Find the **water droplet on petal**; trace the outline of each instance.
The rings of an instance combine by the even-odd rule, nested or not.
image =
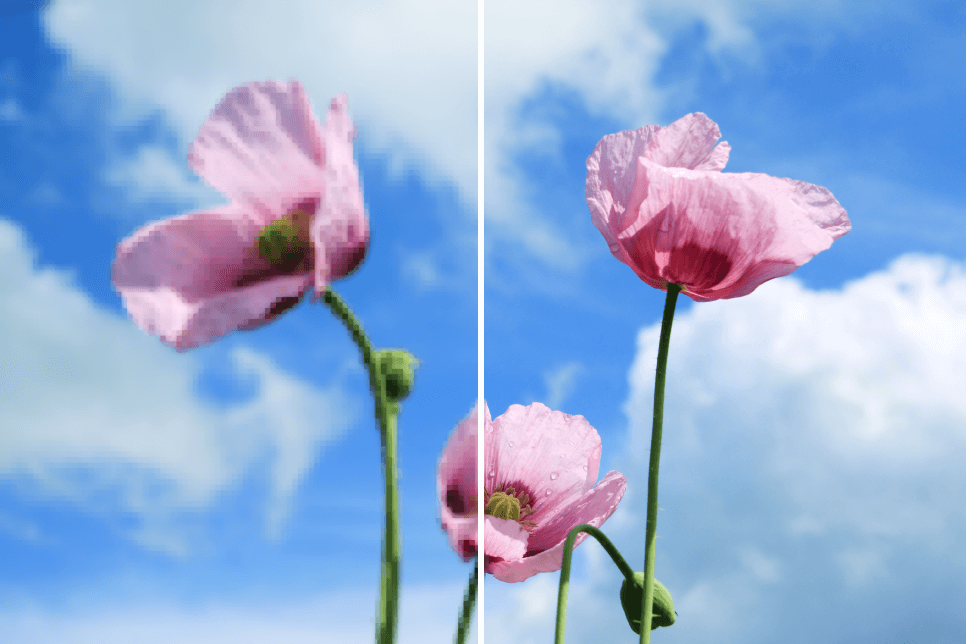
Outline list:
[[[489,476],[492,477],[495,475],[495,471],[491,470],[489,473]]]
[[[551,490],[549,489],[547,489],[545,495],[548,496],[551,494]]]
[[[585,472],[588,471],[588,467],[585,463],[585,465],[583,465],[583,469]]]
[[[555,480],[557,479],[559,475],[557,472],[553,472],[552,474],[551,472],[550,478],[551,480]]]
[[[508,447],[514,447],[514,443],[515,444],[513,441],[509,441],[508,445],[510,446]]]

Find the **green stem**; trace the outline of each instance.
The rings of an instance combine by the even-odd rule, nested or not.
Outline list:
[[[379,424],[383,455],[385,486],[385,534],[383,543],[379,602],[377,619],[376,644],[394,644],[398,619],[399,572],[401,547],[398,526],[398,498],[396,456],[396,433],[398,404],[387,397],[384,379],[374,361],[374,351],[360,323],[342,299],[330,289],[326,287],[322,299],[345,324],[360,350],[370,377],[370,387],[374,395],[376,416]]]
[[[670,336],[677,297],[682,286],[668,283],[667,293],[661,330],[655,380],[653,422],[649,466],[644,575],[644,592],[642,596],[642,620],[640,634],[640,644],[650,644],[654,587],[654,573],[656,549],[656,529],[658,506],[658,481],[663,422],[664,397],[667,361]]]
[[[559,588],[555,637],[555,644],[563,644],[566,618],[566,609],[572,553],[574,548],[574,543],[579,533],[584,532],[597,539],[625,577],[633,583],[634,579],[634,572],[611,541],[597,528],[588,524],[580,524],[571,529],[564,543],[563,556]]]
[[[471,577],[464,597],[463,606],[459,620],[457,632],[455,640],[456,644],[464,644],[468,634],[477,595],[478,575],[478,559],[474,565],[473,573]]]

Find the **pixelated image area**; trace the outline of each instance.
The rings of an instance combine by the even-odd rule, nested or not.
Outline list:
[[[44,9],[51,4],[51,0],[0,0],[0,17],[33,11],[39,11]]]

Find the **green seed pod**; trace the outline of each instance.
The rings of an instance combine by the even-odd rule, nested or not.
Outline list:
[[[484,511],[485,515],[494,516],[501,519],[518,521],[520,517],[520,502],[515,496],[507,494],[503,492],[495,492],[490,498],[487,503]]]
[[[620,595],[621,603],[630,626],[634,633],[640,634],[642,617],[641,612],[644,590],[644,572],[635,572],[633,585],[626,578],[621,586]],[[673,601],[669,592],[658,580],[654,578],[654,592],[652,608],[652,618],[651,629],[669,626],[675,622],[676,616],[674,609]]]
[[[418,364],[418,360],[406,351],[398,350],[384,350],[376,353],[377,363],[381,373],[385,379],[386,393],[389,398],[397,401],[406,398],[411,391],[414,383],[414,369]]]

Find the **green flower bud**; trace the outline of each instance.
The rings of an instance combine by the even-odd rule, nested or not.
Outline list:
[[[641,611],[644,592],[644,572],[635,572],[633,585],[625,578],[620,591],[620,600],[629,624],[634,633],[640,634],[642,616]],[[658,580],[654,579],[654,592],[652,608],[652,618],[651,629],[669,626],[675,622],[676,616],[674,609],[673,601],[669,592]]]
[[[406,351],[398,350],[384,350],[376,353],[376,358],[378,367],[385,380],[386,393],[389,398],[397,401],[406,398],[411,391],[414,383],[414,369],[418,364],[418,360]]]

